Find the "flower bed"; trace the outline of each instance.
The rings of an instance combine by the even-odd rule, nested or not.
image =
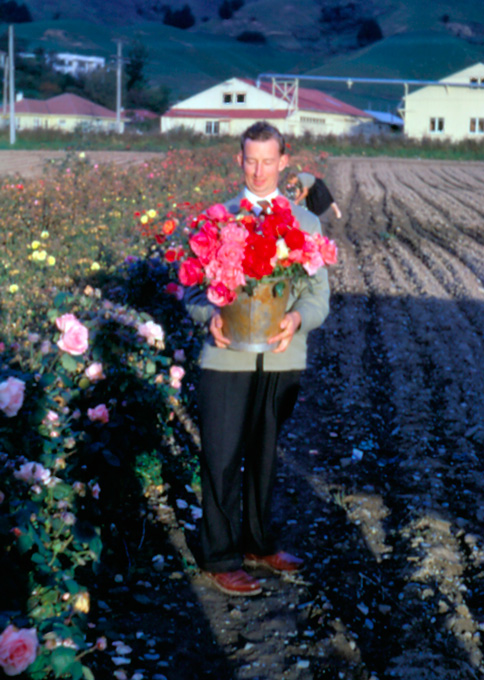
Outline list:
[[[197,487],[197,464],[183,443],[178,415],[184,407],[192,408],[195,359],[201,340],[184,314],[181,302],[183,290],[152,244],[154,233],[171,231],[165,215],[195,215],[211,204],[236,192],[239,176],[229,147],[191,152],[169,152],[157,162],[124,169],[113,166],[94,167],[84,155],[73,154],[61,168],[49,169],[42,180],[21,182],[16,177],[2,182],[0,192],[4,209],[0,218],[0,303],[2,323],[0,345],[0,560],[6,595],[0,617],[0,666],[6,674],[34,677],[91,678],[98,659],[109,645],[94,613],[97,609],[90,587],[111,559],[116,562],[114,543],[125,518],[121,515],[127,498],[134,497],[139,507],[152,492],[166,501],[166,479],[174,468],[181,482]]]

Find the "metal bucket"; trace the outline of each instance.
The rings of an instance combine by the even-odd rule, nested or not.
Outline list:
[[[267,340],[281,331],[280,323],[285,314],[290,288],[290,280],[279,278],[260,283],[254,288],[251,295],[241,289],[237,290],[237,298],[234,303],[224,306],[219,310],[223,321],[222,333],[232,341],[228,349],[254,352],[258,353],[274,349],[278,343],[269,344]]]

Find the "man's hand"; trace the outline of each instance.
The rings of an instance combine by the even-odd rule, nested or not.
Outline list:
[[[271,344],[279,343],[277,347],[272,351],[275,353],[280,353],[286,350],[292,340],[293,336],[300,326],[301,324],[301,314],[297,311],[296,311],[286,313],[280,324],[282,330],[278,335],[274,336],[267,341]]]
[[[218,348],[226,348],[230,344],[230,340],[224,336],[222,331],[223,321],[219,313],[215,312],[211,319],[209,329],[214,339],[215,343]]]

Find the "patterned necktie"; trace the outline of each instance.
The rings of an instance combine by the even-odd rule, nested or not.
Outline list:
[[[261,214],[270,214],[271,212],[271,205],[269,201],[265,200],[261,200],[256,202],[259,207],[260,205],[261,211],[260,215]]]

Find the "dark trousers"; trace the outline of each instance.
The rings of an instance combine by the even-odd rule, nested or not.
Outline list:
[[[299,390],[300,371],[274,372],[262,372],[258,361],[258,370],[251,372],[229,372],[202,370],[199,388],[199,405],[202,447],[201,458],[202,505],[203,511],[201,534],[202,568],[214,572],[232,571],[240,568],[243,554],[247,552],[263,555],[275,553],[275,547],[270,530],[270,509],[276,473],[276,441],[284,420],[291,415]]]

